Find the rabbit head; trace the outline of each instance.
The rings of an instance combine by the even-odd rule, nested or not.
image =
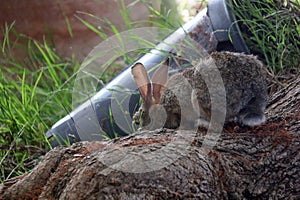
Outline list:
[[[135,64],[132,68],[132,72],[133,78],[137,85],[143,101],[139,111],[133,116],[133,120],[137,125],[141,120],[142,124],[142,127],[146,129],[151,130],[163,127],[173,129],[179,128],[186,129],[194,128],[197,115],[191,101],[192,88],[188,78],[181,73],[177,73],[173,75],[168,80],[168,64],[169,60],[167,60],[164,65],[160,66],[155,72],[152,77],[152,82],[149,78],[144,66],[140,63]],[[192,71],[192,68],[188,69]]]
[[[152,77],[152,81],[150,81],[148,74],[144,66],[140,63],[136,63],[132,68],[132,72],[133,78],[137,86],[139,91],[142,98],[142,104],[138,112],[134,115],[133,119],[136,124],[139,124],[140,120],[142,123],[142,127],[146,127],[146,129],[154,129],[163,127],[167,117],[166,111],[160,103],[161,94],[163,93],[167,80],[168,74],[168,65],[161,65],[155,72]]]

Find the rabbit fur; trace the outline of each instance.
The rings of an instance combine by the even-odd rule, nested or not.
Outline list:
[[[150,80],[144,66],[140,63],[135,64],[132,68],[133,77],[138,87],[143,101],[139,111],[133,116],[133,120],[137,125],[141,120],[142,124],[145,129],[168,128],[174,129],[178,128],[185,129],[189,129],[197,127],[203,127],[207,128],[212,118],[212,112],[217,116],[224,116],[224,122],[234,121],[249,126],[256,126],[265,122],[265,117],[264,112],[267,102],[267,86],[263,71],[263,63],[255,56],[242,53],[230,52],[222,51],[224,52],[214,52],[208,57],[202,60],[192,67],[188,68],[182,72],[173,75],[167,80],[168,70],[168,66],[164,65],[157,69],[152,78],[152,83]],[[217,121],[216,123],[222,123],[222,120]]]

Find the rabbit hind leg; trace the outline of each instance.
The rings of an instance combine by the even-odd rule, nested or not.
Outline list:
[[[260,125],[266,121],[266,116],[265,118],[264,112],[266,105],[265,101],[261,99],[257,98],[253,98],[246,106],[246,107],[241,110],[238,117],[239,122],[240,122],[243,124],[251,127]]]
[[[260,125],[266,121],[265,115],[262,113],[257,113],[251,112],[253,113],[248,113],[245,115],[243,117],[241,121],[244,125],[251,126],[251,127]]]

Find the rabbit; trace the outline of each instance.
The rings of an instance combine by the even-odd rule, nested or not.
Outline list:
[[[183,72],[172,75],[168,80],[168,65],[163,65],[158,68],[153,75],[151,82],[147,73],[144,67],[141,63],[137,63],[131,68],[134,81],[137,85],[142,98],[142,104],[139,110],[133,115],[133,122],[137,124],[141,121],[143,128],[151,130],[164,127],[164,128],[175,129],[179,128],[184,129],[188,129],[196,127],[201,127],[208,128],[212,115],[213,111],[217,117],[224,116],[224,123],[232,121],[251,127],[264,123],[266,119],[264,113],[268,99],[266,82],[263,71],[263,63],[255,56],[242,53],[222,51],[223,52],[213,52],[208,57],[203,59],[194,67],[187,68]],[[220,84],[224,85],[223,92]],[[214,105],[211,103],[214,98]],[[222,119],[216,123],[222,122]]]

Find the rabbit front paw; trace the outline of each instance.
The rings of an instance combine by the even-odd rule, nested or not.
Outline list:
[[[142,117],[142,113],[143,111],[141,108],[133,115],[132,120],[132,124],[139,125],[141,124]]]

